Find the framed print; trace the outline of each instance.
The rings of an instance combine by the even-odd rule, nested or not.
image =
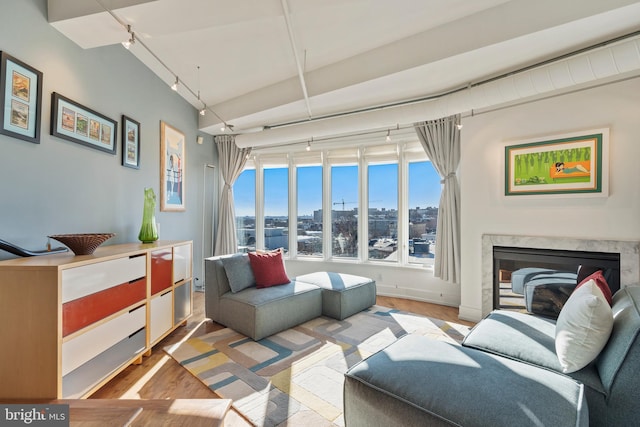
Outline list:
[[[160,136],[161,134],[160,149],[161,168],[160,172],[161,180],[160,186],[161,190],[161,211],[185,211],[185,178],[184,174],[185,160],[185,138],[183,133],[162,121],[161,122]]]
[[[522,141],[518,144],[505,146],[505,196],[519,195],[568,196],[574,195],[608,196],[608,149],[609,129],[597,129],[574,134],[560,135],[541,140]]]
[[[40,143],[40,128],[42,97],[42,84],[43,74],[35,69],[4,52],[0,52],[0,100],[2,104],[0,111],[0,133],[34,143]]]
[[[115,155],[117,148],[117,122],[93,110],[79,104],[53,91],[51,103],[51,135]]]
[[[140,165],[140,123],[122,114],[122,134],[121,138],[122,144],[122,166],[139,169]]]

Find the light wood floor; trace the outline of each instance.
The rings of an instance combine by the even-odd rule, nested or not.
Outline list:
[[[163,351],[163,347],[176,343],[186,338],[197,336],[222,328],[223,327],[204,318],[204,294],[200,292],[194,292],[194,313],[185,326],[177,329],[154,347],[151,356],[143,358],[142,365],[132,365],[127,368],[89,398],[96,399],[163,399],[196,398],[217,398],[219,397]],[[458,320],[458,312],[456,308],[421,302],[395,298],[378,296],[376,304],[470,326],[474,323]],[[247,426],[251,425],[232,409],[224,422],[227,427]]]

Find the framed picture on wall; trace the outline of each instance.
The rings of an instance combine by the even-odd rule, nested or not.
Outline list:
[[[40,143],[40,128],[42,97],[42,84],[43,74],[39,71],[4,52],[0,52],[0,100],[2,104],[0,111],[0,133],[34,143]]]
[[[570,134],[551,136],[547,138],[522,141],[505,147],[505,196],[530,195],[562,197],[583,196],[608,196],[608,151],[609,129],[605,128]]]
[[[53,91],[51,102],[51,135],[92,148],[112,154],[115,154],[117,149],[117,122],[93,110],[79,104]]]
[[[140,169],[140,123],[123,114],[121,126],[122,130],[121,140],[122,148],[122,165],[129,168]]]
[[[161,121],[160,138],[160,153],[161,165],[160,165],[161,211],[185,211],[185,176],[184,172],[185,164],[185,138],[183,133],[177,129]]]

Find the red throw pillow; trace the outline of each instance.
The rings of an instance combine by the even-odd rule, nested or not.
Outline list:
[[[281,250],[259,253],[253,252],[248,253],[249,259],[254,275],[257,288],[265,288],[267,287],[286,284],[290,282],[285,269]]]
[[[601,290],[605,298],[611,307],[612,303],[612,294],[608,284],[605,279],[601,270],[599,270],[588,276],[581,281],[576,288],[577,289],[585,283],[591,280],[593,280],[598,288]]]

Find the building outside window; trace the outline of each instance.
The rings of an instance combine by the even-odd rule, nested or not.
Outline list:
[[[398,164],[393,162],[388,164],[369,164],[368,169],[368,255],[370,260],[397,261],[398,237]]]
[[[238,177],[234,185],[234,204],[236,219],[236,229],[239,252],[244,252],[255,251],[256,247],[256,214],[255,210],[256,204],[256,170],[253,168],[246,168]]]
[[[408,163],[408,220],[409,232],[408,259],[409,263],[432,265],[433,261],[436,236],[436,230],[440,192],[440,178],[430,161],[418,161]]]
[[[310,166],[300,166],[296,167],[297,198],[297,255],[322,257],[323,253],[323,188],[322,184],[323,176],[323,168],[320,164]]]
[[[357,258],[358,254],[358,210],[359,190],[358,165],[331,166],[331,180],[332,210],[331,220],[332,240],[332,256],[339,258]]]
[[[263,169],[264,196],[264,248],[269,250],[283,248],[286,252],[289,248],[288,236],[289,230],[289,225],[288,206],[289,200],[288,191],[289,187],[287,167],[272,167],[268,166]]]

